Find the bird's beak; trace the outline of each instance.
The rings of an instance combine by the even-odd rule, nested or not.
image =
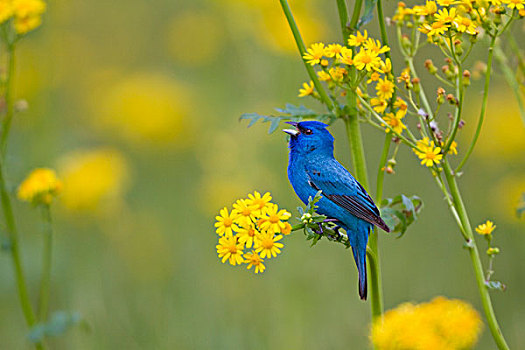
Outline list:
[[[292,136],[292,137],[296,136],[300,133],[299,130],[295,129],[283,129],[282,131]],[[299,122],[295,122],[289,121],[291,122],[286,122],[284,123],[289,124],[295,127],[297,127],[298,123]]]

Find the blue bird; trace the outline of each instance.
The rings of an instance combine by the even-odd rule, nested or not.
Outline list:
[[[314,198],[319,189],[322,197],[317,203],[317,212],[333,220],[346,231],[353,253],[359,276],[359,295],[362,300],[366,300],[367,292],[366,249],[370,231],[374,224],[387,232],[391,231],[380,216],[380,212],[367,192],[362,186],[334,157],[334,138],[326,128],[329,125],[316,121],[305,121],[301,122],[287,122],[296,128],[282,130],[290,135],[289,147],[290,151],[288,169],[288,178],[295,192],[306,205],[310,197]]]

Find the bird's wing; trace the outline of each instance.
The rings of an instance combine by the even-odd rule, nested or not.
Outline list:
[[[333,160],[332,162],[316,165],[308,165],[306,169],[309,179],[310,186],[317,190],[321,190],[324,196],[353,215],[359,218],[379,227],[387,232],[391,232],[389,228],[385,223],[380,216],[380,212],[367,192],[339,162]]]

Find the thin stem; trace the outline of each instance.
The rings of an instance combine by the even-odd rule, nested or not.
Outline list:
[[[0,136],[0,156],[4,159],[6,154],[8,137],[11,126],[14,113],[14,100],[12,96],[13,91],[12,87],[15,67],[15,44],[13,43],[11,44],[7,44],[7,61],[7,67],[5,87],[5,94],[6,112],[4,118],[2,122],[2,128]]]
[[[48,310],[49,296],[51,275],[53,235],[52,220],[49,203],[42,206],[42,214],[44,226],[44,245],[42,265],[42,277],[40,287],[38,316],[39,322],[45,322],[47,318]]]
[[[378,168],[377,176],[376,191],[376,202],[379,206],[382,200],[383,190],[383,186],[385,173],[385,169],[384,169],[386,165],[392,139],[392,135],[388,132],[386,133],[382,152]]]
[[[469,252],[482,302],[487,322],[493,337],[499,349],[509,349],[509,348],[504,338],[496,318],[489,292],[485,284],[485,278],[478,249],[475,240],[469,218],[462,198],[459,189],[456,178],[449,164],[445,161],[443,164],[443,168],[446,179],[454,205],[458,213],[463,228],[468,237],[469,247]]]
[[[349,24],[348,25],[349,32],[352,33],[357,29],[357,25],[360,15],[363,0],[355,0],[353,14],[352,12],[352,17]]]
[[[346,42],[350,34],[350,32],[348,26],[349,22],[348,11],[346,3],[346,0],[337,0],[338,11],[339,15],[341,28],[341,32],[343,36],[343,41]]]
[[[488,92],[490,84],[490,80],[491,74],[493,57],[494,53],[494,48],[496,40],[496,36],[493,36],[489,46],[489,50],[487,62],[487,70],[485,74],[485,78],[483,96],[482,102],[481,109],[474,137],[464,157],[457,167],[455,171],[459,172],[465,164],[468,159],[473,151],[479,137],[483,123],[485,115],[488,98]]]
[[[320,96],[322,102],[327,106],[329,110],[334,111],[334,106],[332,102],[324,89],[315,72],[312,66],[306,62],[303,58],[306,51],[305,45],[294,18],[287,0],[280,0],[281,5],[293,35],[303,63],[304,64],[308,74]]]
[[[449,33],[450,45],[450,49],[453,57],[457,65],[458,69],[456,80],[456,92],[458,99],[458,104],[456,107],[455,115],[451,132],[445,145],[442,151],[445,155],[454,141],[459,125],[461,117],[464,97],[464,86],[462,76],[462,66],[458,56],[457,56],[452,38]]]

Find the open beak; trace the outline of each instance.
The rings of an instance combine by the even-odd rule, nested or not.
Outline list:
[[[283,129],[282,131],[292,136],[292,137],[296,136],[300,133],[299,130],[295,129]],[[295,127],[297,127],[298,123],[299,122],[286,122],[286,124],[289,124]]]

